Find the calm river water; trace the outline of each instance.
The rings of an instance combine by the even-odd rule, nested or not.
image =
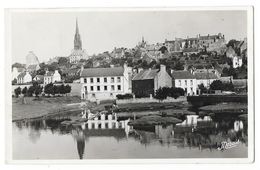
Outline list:
[[[162,125],[139,127],[132,127],[127,125],[129,119],[125,120],[117,121],[113,119],[106,121],[98,120],[73,126],[65,126],[61,124],[62,120],[46,119],[48,120],[26,121],[13,123],[13,159],[82,159],[105,158],[109,159],[116,158],[243,158],[247,157],[247,122],[242,120],[235,116],[226,117],[226,116],[210,118],[209,116],[202,118],[195,116],[188,116],[181,124],[162,126]],[[235,142],[233,147],[219,151],[222,142]]]

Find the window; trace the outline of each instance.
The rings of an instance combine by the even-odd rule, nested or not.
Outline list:
[[[119,90],[121,90],[121,85],[118,85],[117,88]]]
[[[187,86],[187,80],[185,80],[185,86]]]
[[[92,97],[95,97],[95,94],[93,92]]]
[[[179,80],[179,86],[181,86],[181,80]]]
[[[121,82],[121,78],[119,77],[117,77],[117,82],[120,83]]]
[[[100,86],[97,86],[97,91],[100,91]]]
[[[87,78],[84,78],[84,83],[87,83]]]
[[[92,92],[93,90],[94,92],[94,87],[93,86],[90,87]]]
[[[93,83],[94,82],[93,78],[90,78],[90,82]]]
[[[114,77],[111,77],[111,83],[114,83]]]
[[[193,80],[190,80],[191,87],[193,84]]]
[[[104,86],[104,90],[107,91],[107,86]]]
[[[97,78],[97,82],[99,83],[100,82],[100,78]]]
[[[111,91],[114,91],[115,89],[114,85],[111,86]]]
[[[104,81],[106,84],[107,82],[107,78],[105,76]]]

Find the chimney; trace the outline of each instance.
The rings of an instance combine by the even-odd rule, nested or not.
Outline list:
[[[166,72],[166,66],[161,64],[160,67],[160,71],[162,71]]]

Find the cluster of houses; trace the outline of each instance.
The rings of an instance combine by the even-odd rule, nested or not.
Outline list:
[[[218,71],[213,69],[202,69],[190,70],[172,71],[168,72],[165,65],[160,65],[160,69],[145,69],[147,70],[139,69],[135,70],[125,64],[125,65],[121,67],[99,68],[92,68],[82,69],[80,77],[81,89],[81,98],[85,100],[96,100],[113,99],[119,94],[124,94],[131,93],[137,96],[141,96],[146,97],[153,96],[158,89],[164,87],[178,87],[184,89],[186,95],[196,95],[201,94],[199,90],[198,85],[203,84],[205,88],[209,88],[210,84],[215,80],[220,79],[220,75]]]

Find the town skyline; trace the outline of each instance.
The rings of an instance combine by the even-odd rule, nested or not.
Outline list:
[[[159,43],[176,38],[196,37],[198,34],[203,35],[223,33],[227,41],[231,39],[241,40],[246,37],[247,33],[246,25],[242,24],[246,22],[246,12],[242,11],[222,11],[219,13],[216,11],[185,11],[166,11],[156,12],[149,11],[145,12],[100,12],[60,13],[48,13],[46,14],[37,12],[33,14],[28,12],[24,13],[16,13],[12,15],[12,31],[13,35],[12,48],[13,63],[17,62],[21,63],[25,63],[25,57],[29,51],[34,51],[41,62],[45,62],[54,57],[58,56],[67,57],[73,48],[73,42],[76,26],[76,19],[78,19],[79,30],[82,40],[82,48],[85,49],[88,55],[98,54],[107,51],[111,51],[116,47],[134,48],[141,40],[143,35],[145,40],[150,44]],[[106,24],[106,28],[99,28]],[[192,29],[188,28],[192,24]],[[175,18],[171,21],[169,18]],[[50,18],[47,21],[46,17]],[[131,27],[131,29],[124,29]]]

